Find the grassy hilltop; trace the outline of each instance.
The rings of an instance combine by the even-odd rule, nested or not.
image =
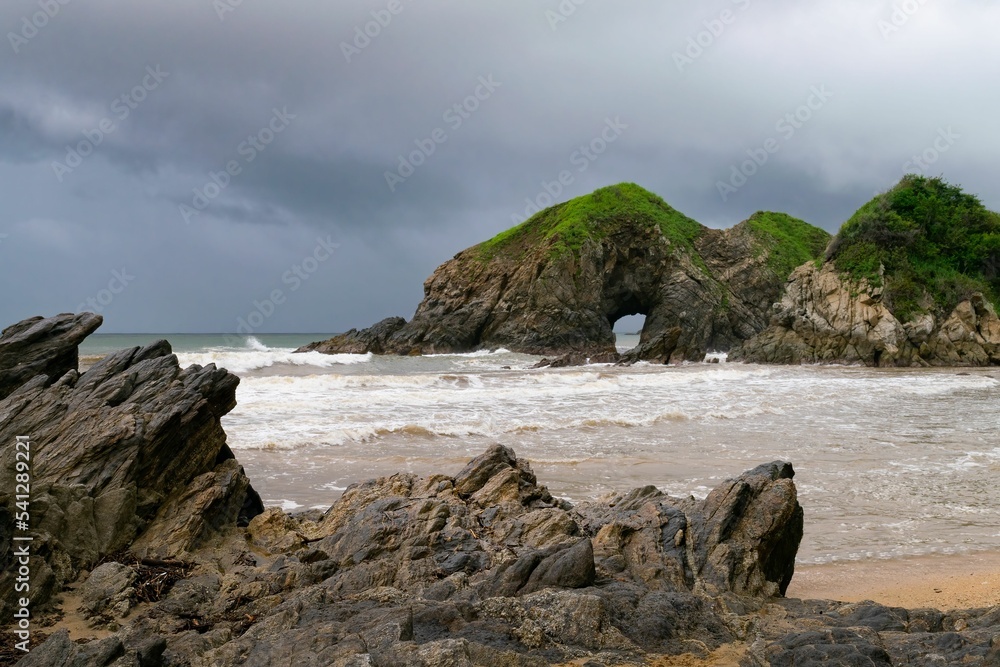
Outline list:
[[[884,301],[899,320],[906,321],[921,313],[945,314],[973,293],[981,292],[996,306],[1000,306],[1000,214],[987,210],[977,198],[939,179],[908,175],[891,189],[868,202],[844,224],[827,251],[826,258],[834,262],[838,270],[854,279],[867,279],[872,285],[884,287]]]
[[[768,265],[777,275],[787,276],[797,267],[821,256],[832,238],[828,232],[784,213],[768,212],[761,211],[752,215],[746,222],[752,233],[757,239],[769,247],[770,253]]]
[[[518,257],[540,245],[546,245],[552,257],[578,251],[586,240],[599,240],[627,227],[634,229],[657,229],[676,247],[690,252],[698,265],[705,265],[695,249],[695,243],[708,229],[672,207],[660,197],[633,183],[622,183],[603,188],[541,211],[526,221],[480,244],[475,248],[483,260],[498,257]],[[821,256],[830,238],[827,232],[783,213],[757,212],[746,223],[754,236],[771,250],[767,265],[779,275],[786,276],[797,266]]]

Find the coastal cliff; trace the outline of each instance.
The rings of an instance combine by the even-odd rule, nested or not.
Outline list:
[[[807,263],[793,272],[766,329],[731,352],[730,359],[764,363],[853,363],[874,366],[980,366],[1000,364],[1000,323],[996,309],[1000,301],[1000,215],[985,209],[978,199],[938,179],[908,176],[892,189],[867,203],[844,225],[828,249],[823,264]]]
[[[624,315],[645,314],[646,319],[633,360],[702,360],[707,350],[726,350],[761,331],[768,323],[770,310],[792,268],[820,255],[830,239],[828,233],[784,214],[760,212],[729,230],[708,229],[674,209],[657,196],[633,184],[619,184],[549,208],[520,225],[467,250],[440,266],[424,284],[425,296],[411,321],[391,317],[368,329],[351,332],[300,348],[328,353],[365,353],[414,354],[466,352],[490,347],[541,355],[572,355],[608,361],[617,359],[613,324]]]

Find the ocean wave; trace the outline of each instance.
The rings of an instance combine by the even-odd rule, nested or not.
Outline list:
[[[921,384],[907,383],[899,388],[900,392],[920,396],[930,396],[950,393],[963,390],[992,389],[996,388],[996,381],[989,376],[977,375],[950,375],[928,375]]]
[[[252,338],[257,343],[247,349],[219,348],[211,348],[204,352],[190,353],[178,353],[177,357],[182,367],[197,364],[203,366],[213,363],[220,368],[224,368],[236,374],[245,373],[278,365],[302,367],[309,366],[324,369],[340,366],[366,363],[372,360],[373,354],[343,354],[329,355],[316,352],[296,353],[290,348],[268,348]]]
[[[449,439],[459,441],[464,438],[495,439],[534,433],[571,433],[575,431],[614,428],[623,429],[646,428],[659,424],[701,420],[707,421],[740,419],[767,412],[755,408],[724,411],[717,410],[701,414],[669,409],[658,411],[629,410],[598,416],[562,411],[524,413],[519,411],[489,412],[473,407],[452,406],[419,414],[409,411],[405,414],[389,412],[363,415],[343,411],[339,413],[332,405],[314,406],[308,417],[289,413],[287,419],[239,424],[232,427],[227,423],[232,417],[225,418],[224,423],[232,435],[230,445],[235,449],[272,450],[292,450],[308,447],[332,447],[388,441]],[[312,424],[300,431],[295,424],[306,422]],[[244,401],[240,404],[252,411],[253,406]],[[321,426],[320,414],[327,415]]]

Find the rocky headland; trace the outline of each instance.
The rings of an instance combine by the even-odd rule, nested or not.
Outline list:
[[[636,185],[627,183],[609,187],[552,207],[492,239],[461,252],[438,268],[424,284],[424,297],[411,321],[396,317],[299,349],[329,353],[423,354],[464,352],[500,348],[563,359],[560,364],[583,361],[617,361],[613,324],[625,315],[646,314],[639,346],[626,361],[659,361],[702,360],[707,350],[727,350],[763,330],[769,322],[770,312],[793,268],[821,255],[830,238],[826,232],[784,214],[761,212],[728,230],[708,229],[667,205],[662,199]]]
[[[1000,365],[1000,320],[995,309],[1000,302],[1000,215],[985,209],[978,199],[938,179],[908,176],[892,189],[867,203],[845,224],[827,250],[824,263],[806,263],[793,272],[766,329],[731,352],[729,359],[763,363],[844,363],[874,366],[975,366]]]
[[[26,667],[390,666],[695,665],[1000,665],[1000,607],[952,612],[785,598],[804,524],[790,463],[769,462],[726,481],[703,499],[673,498],[650,486],[591,502],[572,504],[551,495],[525,462],[507,447],[493,446],[453,474],[397,475],[353,484],[329,509],[293,515],[263,506],[228,447],[219,419],[234,406],[235,375],[211,366],[180,369],[166,342],[113,353],[82,374],[74,366],[76,343],[101,323],[95,315],[64,315],[14,324],[0,335],[0,373],[8,392],[0,401],[0,455],[5,475],[12,476],[16,435],[29,436],[32,444],[31,579],[34,643],[28,655],[15,651],[6,627],[0,660]],[[5,483],[0,496],[2,622],[12,619],[14,485]],[[88,624],[95,634],[84,640],[70,634],[71,620]],[[63,366],[32,362],[48,354],[64,360]],[[25,373],[17,357],[39,370]]]

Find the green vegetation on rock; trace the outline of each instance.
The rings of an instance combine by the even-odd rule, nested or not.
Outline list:
[[[697,222],[674,209],[658,196],[633,183],[624,183],[599,189],[591,193],[541,211],[523,223],[501,233],[476,247],[481,257],[487,260],[502,254],[517,259],[529,248],[540,242],[548,242],[552,256],[559,256],[569,252],[577,252],[588,239],[599,240],[628,224],[638,228],[659,228],[667,239],[681,248],[690,249],[704,228]]]
[[[923,312],[945,314],[974,293],[981,292],[996,306],[1000,306],[1000,215],[985,208],[978,198],[937,178],[907,175],[893,188],[869,201],[845,223],[827,252],[827,259],[833,259],[838,270],[855,280],[866,279],[874,286],[884,286],[884,299],[899,320],[906,321]]]
[[[770,251],[767,266],[779,276],[788,276],[795,268],[822,256],[831,239],[831,235],[822,229],[783,213],[761,211],[756,213],[745,222],[756,238],[766,245]]]

